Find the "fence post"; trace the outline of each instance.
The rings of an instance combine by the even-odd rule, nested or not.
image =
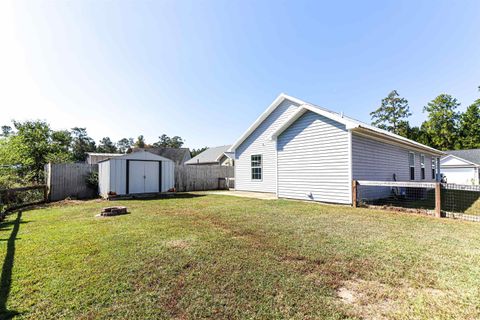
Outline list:
[[[441,216],[441,183],[437,182],[435,185],[435,217],[440,218]]]
[[[358,184],[357,180],[353,180],[352,183],[352,204],[353,208],[356,208],[357,206],[357,188]]]

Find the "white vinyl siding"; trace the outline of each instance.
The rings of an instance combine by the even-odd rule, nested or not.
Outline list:
[[[338,203],[351,203],[351,188],[349,162],[349,142],[348,133],[344,125],[325,117],[312,112],[306,112],[278,137],[277,141],[278,163],[278,197]]]
[[[358,180],[393,181],[395,176],[396,181],[410,181],[410,151],[414,154],[415,181],[421,181],[420,162],[420,153],[414,150],[402,146],[381,141],[353,132],[352,137],[352,175],[353,179]],[[375,190],[366,187],[358,189],[363,193],[361,197],[370,198],[375,198],[390,195],[390,188],[375,188]],[[425,160],[427,164],[431,160],[432,155],[425,154]],[[435,181],[429,174],[424,181]]]
[[[291,116],[298,107],[298,105],[287,99],[280,104],[238,147],[235,152],[235,189],[237,190],[276,193],[276,162],[277,164],[275,141],[271,141],[271,134]],[[251,155],[262,154],[262,180],[251,180]]]

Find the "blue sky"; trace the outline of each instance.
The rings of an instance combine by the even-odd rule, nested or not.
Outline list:
[[[413,125],[424,120],[423,106],[440,93],[450,93],[462,103],[461,110],[480,96],[477,88],[480,84],[480,1],[208,1],[17,1],[0,3],[0,38],[2,42],[0,53],[0,124],[6,124],[12,119],[45,119],[56,129],[84,126],[96,140],[109,135],[113,140],[145,134],[147,142],[154,142],[161,133],[183,136],[188,147],[214,146],[233,143],[279,94],[283,92],[367,122],[371,120],[369,114],[393,88],[410,101]]]

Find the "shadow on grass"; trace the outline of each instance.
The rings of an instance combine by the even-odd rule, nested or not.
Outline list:
[[[18,211],[17,218],[13,221],[9,223],[14,225],[13,226],[10,236],[7,241],[7,251],[5,256],[1,273],[0,288],[0,319],[10,319],[19,314],[17,311],[7,309],[7,302],[11,287],[12,272],[14,263],[15,249],[15,243],[19,229],[21,223],[22,211]],[[2,225],[3,228],[3,222]]]

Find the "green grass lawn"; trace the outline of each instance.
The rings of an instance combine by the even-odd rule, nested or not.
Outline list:
[[[11,215],[0,226],[0,259],[3,263],[0,298],[1,318],[16,315],[20,318],[135,319],[160,318],[310,318],[437,319],[442,318],[475,319],[480,317],[480,224],[399,213],[283,200],[268,201],[215,195],[156,200],[106,202],[100,201],[78,202],[50,206]],[[132,211],[128,215],[105,218],[94,217],[106,204],[125,205]]]

